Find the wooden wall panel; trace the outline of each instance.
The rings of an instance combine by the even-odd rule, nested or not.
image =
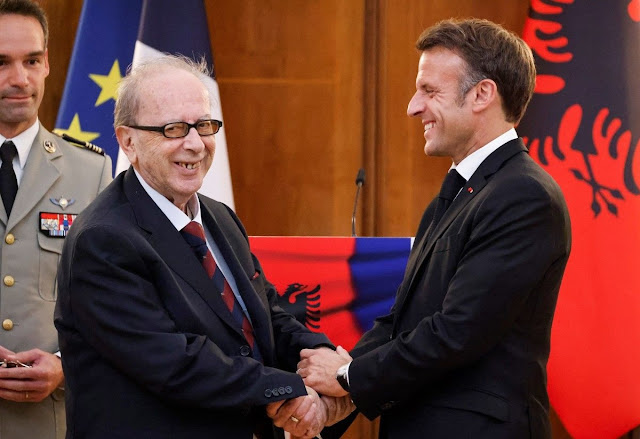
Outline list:
[[[63,92],[66,75],[71,56],[77,28],[82,7],[82,0],[39,0],[47,14],[49,23],[49,53],[50,73],[46,81],[44,97],[40,107],[39,118],[41,122],[47,129],[53,130]]]
[[[217,74],[226,129],[236,209],[251,235],[349,235],[355,175],[362,162],[362,59],[364,2],[335,0],[237,1],[207,1]]]

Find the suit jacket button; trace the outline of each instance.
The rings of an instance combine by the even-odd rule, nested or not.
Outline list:
[[[293,391],[291,386],[287,386],[285,387],[285,391],[287,394],[291,394],[292,392]]]
[[[9,275],[8,275],[4,277],[3,281],[5,285],[10,287],[14,285],[15,281],[13,277]]]
[[[2,322],[2,326],[4,330],[8,331],[12,330],[14,325],[11,319],[6,319]]]
[[[264,393],[265,397],[270,398],[272,395],[271,389],[266,389]]]
[[[280,394],[278,389],[276,388],[275,388],[271,390],[272,394],[272,395],[277,396]]]
[[[9,233],[10,234],[7,234],[5,238],[5,242],[9,245],[11,245],[15,242],[15,238],[13,234]]]
[[[278,390],[280,395],[285,395],[285,389],[284,387],[280,387]]]
[[[251,351],[249,347],[250,346],[244,345],[240,347],[240,355],[245,357],[250,355]]]

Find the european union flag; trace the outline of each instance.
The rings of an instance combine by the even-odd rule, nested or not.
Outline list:
[[[138,0],[85,0],[81,16],[63,96],[54,132],[65,133],[77,139],[98,144],[111,157],[115,171],[119,148],[114,134],[113,123],[113,113],[118,83],[132,60],[141,15],[142,1]]]

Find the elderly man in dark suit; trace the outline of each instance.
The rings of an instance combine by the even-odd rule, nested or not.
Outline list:
[[[414,95],[408,106],[408,115],[419,118],[424,128],[425,154],[450,157],[453,163],[438,198],[427,207],[417,232],[405,275],[390,313],[377,319],[373,328],[364,335],[350,355],[338,348],[338,353],[303,351],[299,372],[307,384],[324,394],[343,395],[348,392],[359,411],[372,419],[381,415],[380,437],[398,439],[478,438],[483,439],[550,438],[546,385],[546,368],[550,347],[550,331],[559,288],[570,251],[570,223],[565,201],[557,183],[530,158],[514,127],[523,115],[535,87],[535,68],[531,51],[520,38],[488,20],[446,20],[425,31],[416,44],[421,53]]]
[[[267,280],[257,259],[251,254],[245,230],[236,215],[225,205],[197,193],[214,157],[215,134],[223,123],[211,118],[210,97],[201,78],[205,68],[180,57],[165,56],[137,67],[121,82],[114,121],[118,141],[133,167],[118,176],[76,221],[65,245],[59,271],[59,294],[55,316],[66,379],[68,438],[180,438],[211,437],[242,439],[282,437],[282,430],[275,429],[266,414],[283,416],[277,423],[299,437],[312,438],[327,418],[326,404],[294,372],[301,348],[334,348],[324,335],[312,333],[276,305],[276,291]]]

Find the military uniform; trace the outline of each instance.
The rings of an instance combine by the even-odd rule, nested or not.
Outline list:
[[[0,202],[0,228],[2,240],[0,250],[0,345],[15,352],[38,348],[44,351],[54,353],[58,351],[58,337],[52,321],[57,293],[56,272],[66,233],[76,214],[83,210],[112,179],[111,161],[109,157],[84,148],[72,145],[49,132],[41,126],[30,150],[9,220]],[[65,434],[64,390],[57,390],[40,403],[20,403],[0,399],[0,439],[63,439]]]

